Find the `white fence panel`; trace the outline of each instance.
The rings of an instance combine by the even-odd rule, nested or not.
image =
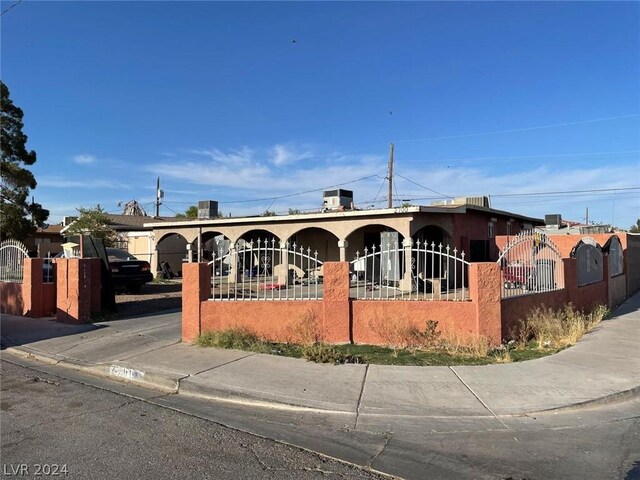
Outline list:
[[[396,244],[384,244],[379,247],[365,248],[362,255],[357,251],[356,257],[351,263],[351,298],[375,300],[436,300],[455,301],[468,300],[468,270],[469,262],[465,260],[465,253],[449,246],[419,241],[415,243],[405,241],[403,246]]]
[[[564,288],[564,266],[561,254],[553,242],[543,233],[531,230],[521,232],[510,241],[501,252],[497,263],[501,266],[502,298],[559,290]]]
[[[0,245],[0,281],[3,282],[22,283],[24,270],[24,259],[29,257],[26,246],[17,240],[9,239],[4,241]]]
[[[213,252],[213,260],[208,263],[212,268],[212,300],[241,300],[320,300],[323,296],[322,280],[323,274],[323,262],[319,260],[317,251],[294,244],[278,243],[273,238],[248,242],[241,245],[238,250],[233,244],[226,254],[220,246],[218,252]]]

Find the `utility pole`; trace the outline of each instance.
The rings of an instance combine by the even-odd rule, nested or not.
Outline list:
[[[587,206],[586,209],[586,215],[585,219],[586,221],[585,220],[586,225],[589,225],[589,211]]]
[[[388,167],[388,208],[393,208],[393,198],[392,194],[393,190],[392,186],[393,182],[393,171],[394,149],[394,145],[392,142],[390,145],[390,153]]]
[[[164,193],[160,188],[160,177],[157,178],[156,200],[155,207],[156,205],[155,216],[157,219],[160,215],[160,206],[162,203],[162,198],[164,197]]]

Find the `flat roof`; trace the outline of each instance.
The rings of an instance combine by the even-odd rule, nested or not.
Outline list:
[[[160,228],[185,227],[192,227],[208,225],[251,224],[249,223],[262,224],[286,222],[341,219],[339,218],[357,218],[371,216],[404,216],[419,213],[430,213],[443,214],[448,213],[463,214],[469,211],[477,211],[511,217],[530,222],[544,224],[542,219],[530,217],[495,209],[468,204],[460,205],[418,206],[403,207],[368,210],[353,210],[303,214],[263,216],[259,215],[242,217],[225,217],[213,219],[197,219],[174,222],[169,221],[144,223],[144,227]]]

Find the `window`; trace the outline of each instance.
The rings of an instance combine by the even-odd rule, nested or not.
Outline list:
[[[512,235],[512,224],[511,222],[507,222],[506,227],[506,235]]]
[[[493,222],[489,222],[488,225],[488,238],[494,238],[494,224]]]

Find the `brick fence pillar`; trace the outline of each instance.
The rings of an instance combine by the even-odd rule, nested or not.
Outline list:
[[[335,343],[347,343],[351,341],[351,322],[349,292],[350,291],[349,266],[349,262],[324,262],[323,267],[323,308],[322,335],[323,341]]]
[[[93,259],[82,259],[75,258],[71,259],[56,259],[56,316],[58,321],[69,323],[90,323],[91,319],[92,295],[92,288],[100,288],[100,284],[96,285],[92,285],[92,271]]]
[[[43,302],[44,298],[43,285],[43,268],[44,260],[41,258],[25,258],[24,263],[22,291],[23,299],[23,315],[30,317],[41,317],[45,315]]]
[[[573,258],[562,258],[563,264],[565,288],[566,296],[565,303],[569,303],[571,299],[575,297],[574,291],[578,290],[577,265],[577,261]]]
[[[182,340],[185,342],[192,342],[201,332],[201,302],[205,301],[211,297],[212,289],[212,268],[206,263],[189,263],[183,264],[182,277]]]
[[[476,305],[477,334],[486,337],[492,345],[499,345],[503,338],[501,315],[501,281],[500,266],[496,263],[492,262],[490,263],[474,263],[470,264],[469,273],[469,282],[470,298]],[[506,336],[509,332],[504,332]]]

